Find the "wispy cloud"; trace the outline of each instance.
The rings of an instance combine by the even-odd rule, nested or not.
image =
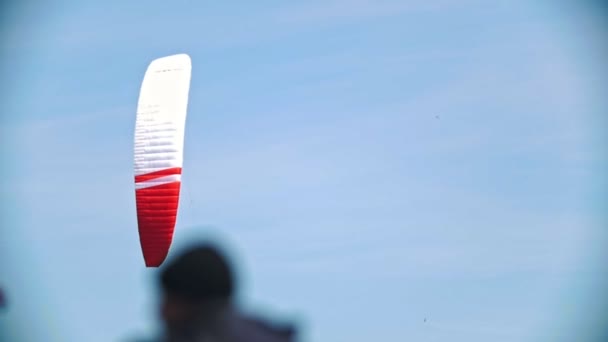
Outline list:
[[[385,17],[402,15],[406,12],[418,12],[442,10],[449,10],[454,7],[463,6],[463,2],[453,1],[452,0],[427,2],[382,0],[384,1],[358,0],[354,1],[344,0],[334,0],[330,1],[315,1],[304,4],[291,5],[275,13],[281,22],[288,24],[309,25],[317,25],[321,24],[338,25],[359,19],[372,19]]]
[[[229,7],[203,5],[179,7],[153,3],[145,8],[124,4],[119,4],[101,8],[87,4],[62,11],[55,10],[41,11],[32,10],[24,12],[19,25],[12,26],[7,32],[5,43],[13,48],[81,48],[94,44],[97,48],[120,47],[127,48],[135,42],[156,48],[163,46],[180,46],[184,48],[195,46],[219,47],[249,46],[291,36],[305,31],[318,30],[320,25],[327,26],[337,26],[357,20],[401,15],[406,12],[445,11],[464,6],[459,2],[449,0],[429,3],[409,1],[375,1],[359,0],[355,1],[333,0],[283,5],[262,9],[252,9],[244,13],[235,12]],[[112,25],[108,25],[104,20],[108,17],[113,17]],[[171,26],[157,24],[168,21],[174,22]],[[199,38],[193,40],[191,32],[196,32]],[[204,21],[198,20],[204,15],[208,19]]]

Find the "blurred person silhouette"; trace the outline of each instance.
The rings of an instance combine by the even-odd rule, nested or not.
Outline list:
[[[4,309],[7,308],[8,304],[6,296],[3,289],[0,286],[0,309]]]
[[[243,341],[260,342],[279,342],[296,341],[296,330],[292,325],[279,326],[259,318],[243,314],[237,307],[234,298],[236,283],[232,268],[227,258],[218,247],[208,243],[199,243],[188,248],[162,268],[159,279],[161,292],[160,317],[164,325],[162,341],[173,342],[191,341],[202,342],[239,342]]]

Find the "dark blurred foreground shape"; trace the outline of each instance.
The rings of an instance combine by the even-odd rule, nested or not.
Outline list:
[[[4,292],[2,288],[0,288],[0,310],[5,309],[7,306],[7,300]]]
[[[236,285],[232,267],[222,252],[216,247],[210,244],[202,243],[189,248],[161,269],[159,280],[162,296],[160,314],[164,326],[162,340],[169,342],[203,341],[232,342],[250,341],[255,342],[283,342],[296,340],[296,332],[293,326],[279,326],[259,318],[245,315],[236,306],[233,295]]]

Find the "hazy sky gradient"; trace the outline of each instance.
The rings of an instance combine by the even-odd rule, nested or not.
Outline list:
[[[558,2],[498,1],[334,1],[281,2],[265,1],[214,4],[189,1],[106,2],[68,1],[7,7],[2,34],[2,177],[1,284],[10,298],[10,309],[0,315],[1,339],[59,341],[115,341],[154,332],[154,270],[145,269],[137,236],[133,180],[133,135],[137,97],[148,62],[173,53],[189,53],[194,66],[187,124],[182,195],[174,247],[182,246],[194,237],[211,235],[223,243],[237,260],[243,282],[242,297],[248,306],[299,321],[305,341],[572,341],[572,335],[601,321],[597,285],[606,278],[605,257],[605,193],[607,84],[606,71],[607,33],[597,9]]]

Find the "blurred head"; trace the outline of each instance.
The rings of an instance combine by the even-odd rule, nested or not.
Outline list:
[[[160,275],[160,283],[162,292],[161,317],[168,327],[173,327],[188,323],[195,318],[203,311],[223,306],[231,301],[234,289],[234,278],[232,270],[225,256],[214,246],[207,244],[200,244],[189,248],[176,258],[168,263],[163,269]]]

